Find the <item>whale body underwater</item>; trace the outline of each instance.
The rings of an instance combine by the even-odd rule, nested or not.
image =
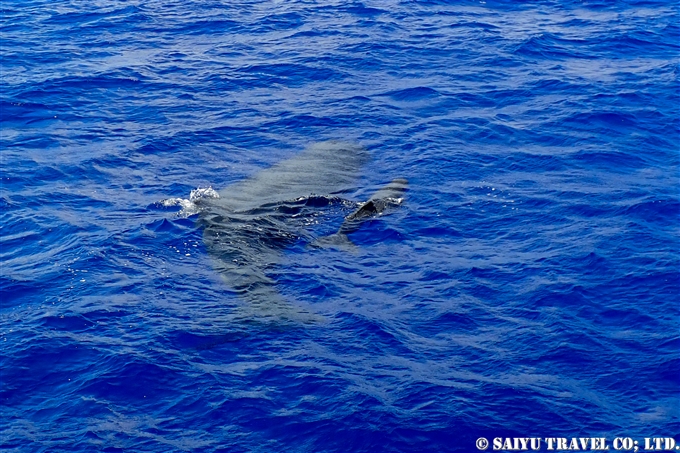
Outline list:
[[[348,235],[359,229],[362,223],[384,213],[401,204],[408,182],[402,178],[394,179],[364,202],[356,203],[357,208],[347,216],[335,234],[317,239],[310,236],[306,230],[312,216],[333,202],[346,201],[343,195],[356,189],[356,183],[362,169],[370,159],[366,148],[356,144],[338,141],[328,141],[313,144],[293,157],[260,171],[253,176],[228,186],[212,196],[201,197],[194,202],[199,212],[198,223],[203,231],[204,244],[215,268],[224,278],[226,283],[245,302],[238,316],[249,320],[270,321],[309,321],[319,317],[286,300],[276,289],[276,281],[267,275],[278,263],[286,247],[301,239],[306,239],[311,247],[331,247],[339,249],[355,249]]]

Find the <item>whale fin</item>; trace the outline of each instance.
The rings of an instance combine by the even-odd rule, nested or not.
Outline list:
[[[355,251],[356,246],[351,240],[347,234],[357,231],[364,222],[388,212],[391,208],[398,207],[403,201],[403,196],[408,186],[407,180],[403,178],[397,178],[375,193],[355,211],[346,217],[338,232],[334,234],[320,238],[311,245],[315,247],[331,247],[351,251]]]
[[[368,201],[363,204],[354,212],[346,217],[337,234],[342,234],[346,235],[359,229],[362,223],[376,216],[382,215],[391,209],[399,206],[403,201],[403,197],[408,185],[407,179],[402,178],[397,178],[371,196]]]
[[[352,253],[356,253],[357,246],[351,240],[346,234],[338,232],[337,233],[322,237],[310,244],[310,247],[319,248],[333,248],[342,250],[347,251]]]

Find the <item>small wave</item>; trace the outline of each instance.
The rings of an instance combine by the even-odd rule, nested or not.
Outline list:
[[[586,43],[581,40],[573,40],[562,38],[550,33],[541,33],[543,34],[531,37],[523,41],[514,49],[513,54],[536,58],[563,59],[585,58],[590,59],[595,58],[595,54],[582,52],[578,49],[586,49]]]
[[[401,90],[392,91],[384,94],[386,96],[398,101],[416,101],[428,98],[439,96],[441,93],[434,89],[428,87],[418,86],[420,87],[409,88]]]

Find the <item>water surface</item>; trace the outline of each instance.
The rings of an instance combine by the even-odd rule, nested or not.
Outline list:
[[[664,437],[680,435],[679,228],[679,15],[675,3],[656,1],[475,2],[415,1],[316,2],[42,1],[3,1],[1,18],[1,173],[0,446],[6,452],[100,451],[209,452],[472,452],[478,437]],[[267,326],[233,321],[243,301],[213,267],[196,217],[158,203],[169,198],[189,199],[195,189],[221,190],[302,151],[308,144],[333,139],[357,142],[372,155],[348,198],[357,203],[394,178],[407,177],[411,186],[402,207],[351,234],[359,252],[309,248],[307,235],[293,240],[268,274],[283,299],[323,318],[325,322]],[[336,231],[355,206],[340,201],[311,208],[305,229],[314,238]]]

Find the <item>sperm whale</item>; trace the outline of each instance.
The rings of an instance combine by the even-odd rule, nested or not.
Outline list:
[[[286,301],[276,288],[276,281],[267,274],[278,262],[284,249],[305,234],[305,220],[310,213],[326,206],[334,199],[343,199],[345,194],[356,188],[355,184],[362,168],[369,160],[368,150],[356,144],[339,141],[326,141],[308,146],[305,150],[290,158],[261,171],[251,177],[228,186],[214,196],[201,198],[196,203],[199,208],[199,224],[203,229],[204,242],[216,269],[225,279],[229,287],[247,302],[241,316],[263,320],[308,320],[316,317]],[[406,179],[395,179],[345,218],[337,233],[325,240],[316,241],[316,245],[339,245],[350,242],[348,235],[357,230],[363,222],[400,204],[407,185]]]

